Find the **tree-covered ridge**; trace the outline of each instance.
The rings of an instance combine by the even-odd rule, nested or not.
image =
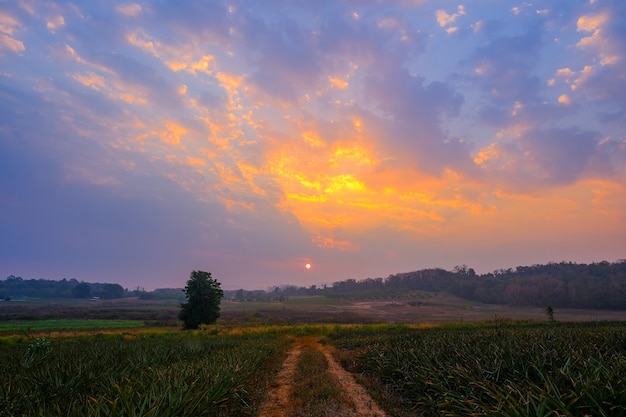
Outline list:
[[[47,279],[24,279],[18,276],[11,275],[3,281],[0,281],[0,299],[4,299],[16,297],[51,298],[85,298],[98,297],[102,299],[113,299],[125,297],[125,290],[121,285],[113,283],[87,283],[73,279],[63,279],[59,281]]]
[[[248,290],[224,291],[225,298],[242,301],[249,300],[283,300],[287,297],[296,295],[345,296],[381,296],[397,294],[409,290],[445,292],[473,301],[494,304],[563,308],[600,309],[626,310],[626,259],[615,262],[603,262],[584,264],[566,262],[501,269],[487,274],[478,274],[472,269],[461,265],[450,271],[439,268],[433,268],[393,274],[385,278],[349,279],[322,286],[312,285],[308,287],[288,286],[276,287],[269,290]],[[101,297],[102,299],[119,298],[125,295],[135,295],[143,299],[166,298],[182,298],[182,289],[158,289],[152,292],[138,290],[127,292],[118,284],[104,284],[79,282],[75,279],[57,281],[44,279],[24,279],[10,275],[5,281],[0,281],[0,301],[6,297],[77,298]]]
[[[512,306],[548,306],[566,308],[601,309],[626,309],[626,259],[614,263],[604,262],[588,264],[562,263],[549,263],[544,265],[520,266],[512,269],[498,270],[491,273],[479,275],[472,270],[465,267],[458,267],[451,271],[432,269],[392,275],[385,280],[385,287],[390,288],[416,289],[428,291],[445,291],[469,300],[493,304],[504,304]]]
[[[569,262],[553,263],[504,269],[484,274],[476,274],[474,270],[465,266],[459,266],[450,271],[439,268],[433,268],[389,275],[387,278],[369,278],[361,280],[351,279],[335,282],[331,285],[320,287],[314,285],[307,288],[291,286],[278,287],[268,292],[239,290],[227,293],[227,297],[237,300],[255,300],[300,295],[353,296],[380,296],[397,294],[408,290],[446,292],[468,300],[492,304],[501,304],[513,306],[526,306],[592,309],[626,309],[626,260],[621,260],[613,263],[605,262],[586,264],[578,264]]]

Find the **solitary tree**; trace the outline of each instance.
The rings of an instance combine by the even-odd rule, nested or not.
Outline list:
[[[184,291],[187,302],[181,304],[181,308],[178,318],[183,321],[183,329],[197,329],[202,324],[210,324],[215,322],[220,316],[220,305],[223,294],[220,283],[211,277],[211,273],[202,271],[193,271],[191,274]]]

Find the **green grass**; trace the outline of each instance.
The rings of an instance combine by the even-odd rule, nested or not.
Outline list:
[[[45,320],[13,321],[0,322],[0,332],[31,331],[77,330],[131,328],[143,327],[145,322],[137,320],[96,320],[74,319],[43,319]]]

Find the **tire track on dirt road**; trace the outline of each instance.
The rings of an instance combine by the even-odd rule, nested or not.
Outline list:
[[[348,401],[343,406],[342,416],[351,417],[386,417],[386,415],[361,385],[356,382],[353,376],[342,367],[335,359],[332,353],[334,349],[331,345],[322,345],[317,338],[306,337],[296,340],[275,380],[269,397],[265,404],[260,408],[259,417],[289,417],[294,411],[289,403],[294,377],[300,356],[304,347],[312,348],[323,353],[328,363],[327,371],[339,384]]]
[[[288,354],[274,382],[268,399],[259,410],[259,417],[287,417],[289,410],[289,398],[291,391],[291,386],[294,376],[297,364],[302,351],[301,345],[296,344]]]

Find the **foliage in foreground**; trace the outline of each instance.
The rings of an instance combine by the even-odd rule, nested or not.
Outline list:
[[[240,336],[214,336],[202,334],[187,334],[167,333],[158,335],[125,335],[80,337],[61,339],[37,339],[28,344],[0,342],[0,416],[59,416],[78,415],[101,416],[209,416],[254,414],[256,405],[250,398],[255,386],[264,385],[259,380],[259,369],[267,368],[286,347],[286,338],[272,333]]]
[[[333,336],[334,343],[344,350],[343,357],[351,359],[353,370],[365,373],[372,387],[378,387],[379,392],[393,390],[397,399],[396,404],[406,404],[405,412],[417,409],[425,415],[470,416],[626,416],[626,329],[622,326],[558,325],[527,328],[441,329],[415,330],[400,328],[374,331],[370,328],[343,330]]]

